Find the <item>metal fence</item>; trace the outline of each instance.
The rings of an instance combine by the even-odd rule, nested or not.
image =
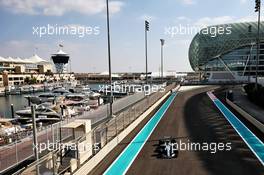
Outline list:
[[[173,85],[166,88],[165,92],[159,93],[161,92],[155,93],[147,97],[135,104],[120,112],[116,114],[114,118],[102,124],[94,129],[95,135],[98,138],[95,138],[97,144],[99,140],[101,146],[103,147],[104,145],[110,141],[118,134],[122,131],[135,120],[151,106],[169,91],[175,85]]]
[[[4,141],[9,141],[4,143],[0,146],[0,174],[13,167],[23,162],[28,159],[32,161],[33,155],[32,146],[33,138],[31,129],[25,131],[19,132],[11,136],[7,136]],[[99,123],[104,122],[109,114],[109,104],[105,104],[107,105],[100,106],[97,110],[85,111],[81,114],[72,118],[66,118],[62,123],[63,125],[73,121],[77,119],[91,119],[94,128]],[[118,113],[127,109],[127,106],[130,106],[140,101],[144,98],[144,92],[140,93],[136,93],[119,99],[114,103],[113,108],[114,113]],[[51,140],[54,141],[58,140],[59,136],[59,130],[58,128],[60,124],[57,123],[47,127],[38,127],[38,137],[41,137],[41,142],[47,142]],[[20,151],[23,150],[23,153]]]
[[[22,132],[18,132],[14,135],[6,137],[6,141],[7,140],[11,139],[10,143],[6,145],[1,145],[0,150],[0,174],[13,167],[27,160],[32,161],[33,156],[33,152],[32,148],[33,140],[32,130],[27,130]],[[60,123],[56,123],[46,127],[38,127],[38,141],[42,143],[48,142],[52,141],[53,143],[59,140],[59,129]],[[77,119],[84,119],[88,116],[94,116],[98,114],[98,117],[92,117],[92,123],[99,123],[105,119],[103,116],[107,115],[108,112],[103,110],[109,105],[100,106],[100,108],[95,110],[88,111],[84,111],[81,115],[76,116],[72,118],[66,118],[63,122],[62,120],[62,125],[69,123]],[[116,107],[114,111],[119,111],[125,107],[121,105]],[[130,102],[137,101],[141,98],[138,96]],[[62,133],[63,139],[67,138],[67,137],[64,131]],[[67,136],[70,138],[72,135]]]
[[[18,138],[14,138],[17,139],[12,143],[8,145],[0,147],[0,174],[13,166],[17,165],[22,162],[31,158],[32,157],[33,159],[33,139],[32,130],[23,133],[21,133],[24,138],[22,140],[18,140]],[[43,128],[38,128],[39,134],[38,132],[37,139],[39,144],[42,143],[55,143],[60,141],[60,127],[61,123],[56,123]],[[61,134],[62,138],[61,139],[64,140],[68,139],[73,136],[72,135],[72,134],[69,130],[65,129],[61,129]],[[69,119],[64,121],[63,120],[62,125],[63,125],[72,121],[73,121],[73,119]]]
[[[130,106],[115,114],[115,116],[105,121],[94,128],[88,133],[74,140],[69,141],[78,147],[73,152],[72,150],[68,151],[64,149],[60,151],[57,150],[49,153],[44,157],[37,162],[33,163],[29,168],[25,170],[22,174],[36,174],[38,170],[41,174],[45,173],[58,174],[62,174],[68,171],[72,171],[78,168],[88,160],[98,153],[103,147],[121,132],[133,122],[151,106],[172,89],[175,88],[175,84],[171,84],[165,88],[165,92],[157,92],[147,96],[137,103]],[[90,145],[91,154],[84,160],[80,158],[79,147],[82,143],[89,143]],[[89,142],[85,142],[87,138],[91,138]],[[55,135],[55,133],[52,138],[56,140]],[[77,161],[74,165],[73,161]],[[58,134],[58,131],[53,132]]]

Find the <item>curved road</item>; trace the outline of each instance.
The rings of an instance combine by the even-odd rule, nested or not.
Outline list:
[[[206,174],[223,175],[231,174],[238,175],[259,175],[264,174],[264,168],[233,128],[217,109],[208,97],[205,92],[216,87],[205,87],[201,88],[179,92],[177,96],[174,100],[140,152],[128,170],[126,174],[138,174],[151,175],[155,174],[190,175],[208,175]],[[173,159],[159,159],[155,154],[155,149],[157,148],[158,140],[164,138],[164,136],[171,136],[182,142],[191,143],[231,143],[231,151],[218,151],[215,153],[211,153],[208,151],[180,151],[177,158]],[[144,125],[147,121],[147,120],[142,123],[109,154],[94,170],[91,174],[102,174],[129,143],[136,134]]]

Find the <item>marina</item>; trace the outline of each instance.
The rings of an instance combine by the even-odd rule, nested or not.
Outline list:
[[[39,97],[39,96],[44,99],[44,98],[49,99],[47,98],[51,98],[50,100],[47,100],[47,102],[53,102],[51,97],[53,97],[56,95],[52,93],[51,92],[54,86],[55,87],[61,87],[61,84],[57,84],[53,86],[48,86],[50,87],[49,90],[45,90],[44,92],[44,88],[43,88],[38,91],[30,92],[19,94],[11,94],[0,96],[0,116],[3,118],[11,118],[12,116],[11,109],[11,105],[12,103],[15,111],[18,110],[22,109],[27,106],[29,106],[28,99],[28,97],[32,97],[35,104],[38,104],[40,101],[34,97]],[[89,87],[94,90],[99,90],[99,85],[101,84],[90,84]],[[88,91],[84,91],[85,94]],[[46,102],[45,100],[41,101],[44,102]]]
[[[0,133],[1,141],[1,145],[5,145],[10,144],[15,141],[22,139],[29,135],[25,133],[32,133],[32,117],[31,104],[36,106],[35,110],[36,120],[37,126],[40,128],[47,127],[52,124],[65,120],[75,118],[79,118],[85,115],[86,112],[96,110],[100,106],[107,102],[108,98],[110,94],[105,91],[100,91],[100,87],[103,84],[94,84],[84,85],[76,84],[76,87],[70,86],[66,86],[66,89],[64,84],[54,86],[49,86],[49,88],[44,88],[37,92],[26,94],[11,94],[11,93],[6,96],[0,97],[0,104],[2,103],[0,110],[2,123],[1,128],[3,132]],[[114,95],[115,99],[121,98],[134,93],[135,92],[126,93],[115,91]],[[15,140],[13,135],[17,135]],[[20,129],[13,129],[18,128]]]

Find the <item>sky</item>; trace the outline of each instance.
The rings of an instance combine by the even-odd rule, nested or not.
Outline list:
[[[150,30],[148,33],[148,66],[150,71],[158,71],[160,67],[160,38],[165,39],[164,52],[164,71],[192,71],[188,58],[188,49],[193,37],[195,36],[195,32],[180,34],[179,32],[172,35],[171,29],[174,28],[194,26],[203,26],[236,22],[256,21],[257,17],[254,11],[255,1],[251,0],[109,0],[110,10],[110,25],[112,72],[145,72],[145,65],[144,20],[150,21]],[[46,60],[50,60],[50,56],[59,49],[58,45],[62,43],[64,51],[70,55],[71,59],[71,70],[75,72],[102,72],[108,70],[107,42],[106,19],[106,5],[105,0],[0,0],[0,24],[1,28],[0,33],[0,56],[4,57],[8,56],[26,58],[30,57],[35,53]],[[77,30],[72,34],[55,34],[53,33],[40,35],[40,27],[43,31],[49,27],[66,27]],[[82,37],[76,31],[84,28],[89,31]]]

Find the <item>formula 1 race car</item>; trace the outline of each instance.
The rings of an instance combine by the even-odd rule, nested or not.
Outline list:
[[[162,158],[168,159],[175,158],[178,156],[178,150],[175,148],[177,148],[176,143],[177,145],[176,139],[175,139],[171,137],[164,137],[163,139],[159,140],[158,149],[157,147],[157,152],[159,156],[157,157]]]

